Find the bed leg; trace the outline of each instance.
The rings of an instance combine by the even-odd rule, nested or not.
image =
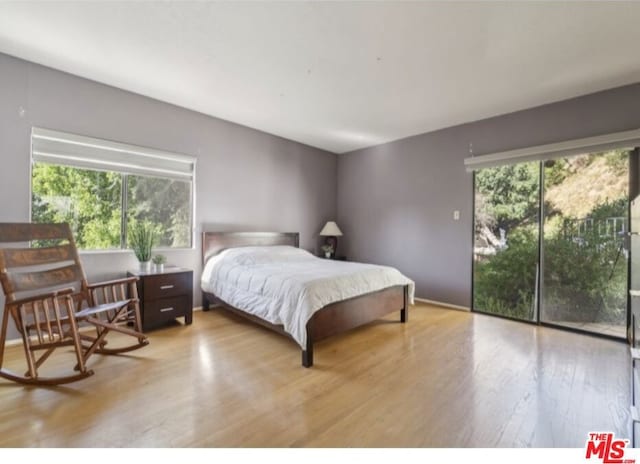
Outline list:
[[[306,368],[312,367],[313,365],[313,351],[311,350],[303,350],[302,353],[302,366]]]
[[[302,351],[302,366],[306,368],[312,367],[313,365],[313,345],[309,338],[307,341],[306,349]]]
[[[207,295],[203,293],[202,296],[202,310],[205,311],[209,311],[210,307],[210,303],[207,298],[206,296]]]
[[[400,322],[405,324],[408,320],[408,311],[409,307],[408,302],[408,286],[404,286],[403,297],[403,307],[400,312]]]

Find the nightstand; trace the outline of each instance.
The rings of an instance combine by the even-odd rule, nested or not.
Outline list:
[[[332,256],[331,258],[327,258],[323,255],[318,256],[324,259],[328,259],[342,261],[348,261],[347,257],[345,256]]]
[[[157,327],[178,317],[184,317],[185,324],[192,324],[193,300],[193,270],[175,267],[165,267],[164,272],[144,272],[136,270],[127,271],[128,276],[138,276],[137,288],[140,301],[141,318],[144,331]]]

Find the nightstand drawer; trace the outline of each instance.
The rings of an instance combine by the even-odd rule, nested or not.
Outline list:
[[[147,300],[183,295],[192,292],[192,277],[190,272],[184,273],[177,273],[150,275],[145,277],[143,289],[144,293],[143,298]]]
[[[143,323],[145,328],[154,326],[158,324],[172,320],[178,317],[186,316],[189,312],[191,303],[189,300],[189,296],[181,295],[182,296],[175,297],[163,298],[155,300],[150,300],[145,302],[144,319]]]

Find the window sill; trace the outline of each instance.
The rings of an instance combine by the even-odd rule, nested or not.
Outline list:
[[[106,250],[78,250],[79,256],[86,255],[114,254],[122,254],[129,253],[133,254],[133,251],[130,249],[108,249]],[[195,247],[168,248],[159,247],[161,248],[153,248],[153,252],[170,253],[176,251],[188,251],[195,250]]]

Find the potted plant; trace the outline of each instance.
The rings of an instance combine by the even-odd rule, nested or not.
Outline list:
[[[129,244],[140,264],[140,270],[143,272],[149,272],[152,249],[155,239],[155,226],[146,220],[145,222],[137,222],[132,225],[129,235]]]
[[[321,248],[323,251],[326,259],[327,258],[331,258],[332,252],[333,254],[333,246],[330,244],[323,244]]]
[[[164,270],[164,265],[166,262],[166,258],[164,255],[160,254],[156,254],[152,259],[152,261],[155,267],[155,272],[163,272]]]

